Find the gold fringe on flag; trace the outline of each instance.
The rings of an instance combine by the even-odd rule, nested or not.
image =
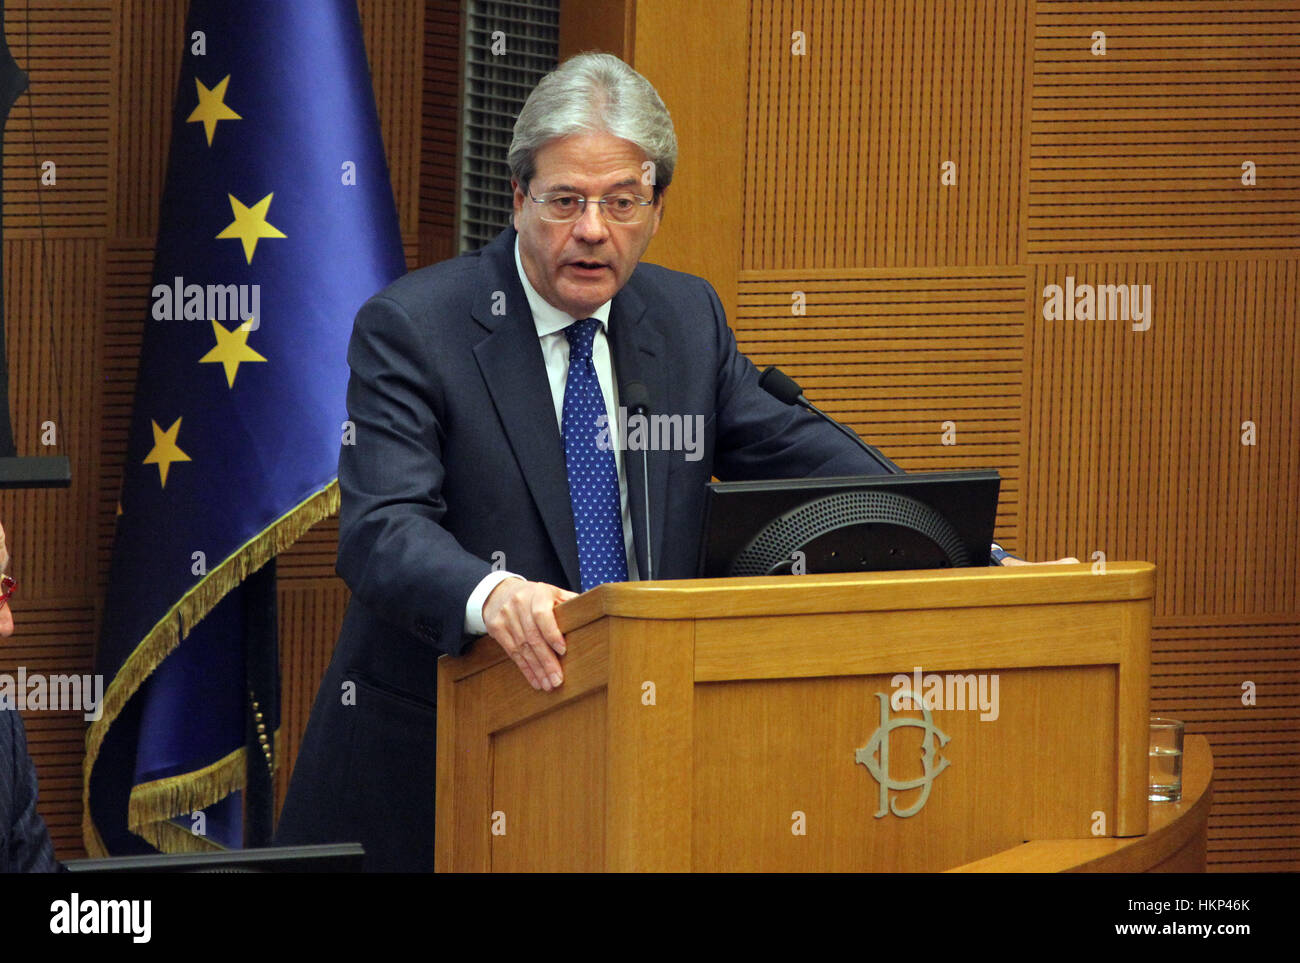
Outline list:
[[[244,786],[246,749],[241,747],[220,760],[202,769],[134,786],[131,791],[128,812],[128,829],[164,852],[206,852],[224,848],[207,839],[205,835],[186,831],[169,821],[174,816],[197,811],[205,806],[191,806],[190,801],[197,797],[216,802]]]
[[[86,735],[86,751],[83,767],[83,841],[91,858],[101,858],[109,855],[92,818],[89,794],[91,772],[109,728],[145,680],[225,595],[278,554],[290,547],[317,522],[339,511],[338,481],[332,481],[247,541],[181,597],[149,631],[119,669],[103,694],[101,719],[91,723]],[[241,748],[202,769],[135,786],[130,795],[128,822],[130,830],[164,852],[210,850],[220,847],[167,821],[173,817],[198,811],[245,786],[245,750]]]

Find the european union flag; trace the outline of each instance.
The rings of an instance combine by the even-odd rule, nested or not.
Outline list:
[[[146,323],[97,664],[107,681],[102,714],[87,733],[84,836],[91,856],[147,851],[144,841],[171,852],[239,843],[238,795],[244,780],[246,712],[241,582],[336,507],[339,443],[346,443],[346,352],[353,314],[363,301],[405,271],[401,243],[355,0],[194,0],[190,7],[155,259],[151,314]]]

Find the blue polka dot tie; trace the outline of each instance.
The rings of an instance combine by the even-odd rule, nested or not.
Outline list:
[[[601,322],[595,319],[585,319],[572,324],[564,331],[570,344],[569,365],[562,410],[562,427],[571,503],[579,553],[581,587],[583,592],[602,583],[628,581],[628,576],[615,454],[610,443],[611,435],[605,418],[607,411],[592,357],[594,339]]]

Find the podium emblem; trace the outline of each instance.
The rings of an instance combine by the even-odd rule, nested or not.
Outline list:
[[[879,785],[879,809],[874,815],[881,819],[891,811],[898,817],[905,818],[917,815],[928,800],[933,781],[949,764],[949,760],[941,757],[936,760],[939,747],[946,746],[951,738],[935,725],[929,708],[922,708],[923,718],[902,717],[890,718],[890,694],[875,693],[880,705],[880,725],[872,735],[866,746],[856,750],[855,761],[864,765]],[[924,730],[922,761],[924,775],[908,780],[894,779],[890,773],[890,735],[896,728],[917,727]],[[900,810],[897,796],[891,800],[889,792],[899,793],[920,788],[920,795],[912,805]],[[897,693],[899,699],[910,698],[914,705],[925,706],[920,696],[907,689]]]

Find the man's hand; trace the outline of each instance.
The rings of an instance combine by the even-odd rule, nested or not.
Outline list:
[[[545,583],[513,578],[503,581],[490,593],[483,607],[484,624],[489,634],[515,663],[534,688],[549,691],[563,683],[563,676],[556,654],[563,655],[566,650],[566,643],[558,628],[553,609],[558,603],[577,597],[576,593]]]
[[[1040,562],[1035,562],[1023,560],[1014,557],[1008,556],[1001,561],[1002,566],[1048,564],[1077,564],[1079,560],[1074,557],[1067,557],[1052,561]]]

